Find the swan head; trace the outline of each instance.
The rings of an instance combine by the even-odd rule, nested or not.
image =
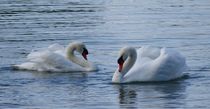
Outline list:
[[[136,55],[136,51],[135,48],[131,47],[125,47],[121,48],[121,49],[119,53],[119,56],[117,61],[119,66],[118,71],[121,72],[122,72],[122,71],[124,68],[124,64],[128,57],[134,57]]]
[[[82,55],[85,60],[87,60],[88,51],[84,43],[80,42],[74,42],[70,44],[67,51],[69,51],[68,54],[70,51],[70,54],[73,54],[73,51],[76,51]]]

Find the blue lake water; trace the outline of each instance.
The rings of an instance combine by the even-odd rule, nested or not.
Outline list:
[[[210,1],[206,0],[122,0],[27,0],[1,0],[0,3],[0,108],[39,109],[65,108],[68,109],[116,109],[121,108],[125,109],[152,108],[158,109],[169,108],[210,108],[210,12]],[[173,48],[178,50],[186,57],[189,68],[185,73],[186,77],[176,81],[162,82],[127,84],[121,85],[111,84],[111,79],[114,72],[117,67],[117,58],[119,49],[126,45],[132,46],[137,48],[144,45],[148,45]],[[11,69],[11,65],[21,63],[26,61],[25,57],[34,49],[42,48],[54,43],[58,43],[64,46],[75,40],[83,41],[86,45],[90,53],[88,56],[90,60],[98,65],[100,71],[85,73],[53,73],[29,71],[16,71]]]

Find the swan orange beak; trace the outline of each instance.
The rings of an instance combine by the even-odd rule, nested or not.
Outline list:
[[[82,55],[85,60],[87,60],[88,50],[85,48],[84,47]]]
[[[122,57],[122,55],[118,60],[119,67],[118,71],[121,72],[123,68],[124,61]]]

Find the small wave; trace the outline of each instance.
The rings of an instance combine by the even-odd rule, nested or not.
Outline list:
[[[6,71],[14,69],[11,67],[0,67],[0,71]]]
[[[7,83],[9,84],[5,83],[2,83],[4,84],[0,83],[0,86],[3,87],[7,87],[18,86],[18,87],[21,86],[23,85],[16,85]]]
[[[98,10],[92,9],[60,9],[58,10],[36,10],[38,11],[30,10],[18,10],[8,11],[4,11],[0,12],[1,15],[8,14],[13,14],[28,13],[61,13],[65,12],[63,13],[68,12],[95,12]]]
[[[200,68],[201,71],[210,71],[210,67],[208,66]]]
[[[4,39],[0,40],[0,42],[25,42],[38,41],[51,41],[64,40],[70,40],[68,39],[64,39],[66,38],[61,39],[57,39],[51,38],[53,39],[30,39],[26,40],[18,39]]]
[[[170,7],[176,7],[174,8],[181,7],[185,7],[182,5],[170,5]]]
[[[191,69],[188,71],[210,71],[210,67],[208,66],[204,67],[203,67],[195,69]]]
[[[0,103],[0,108],[18,108],[22,106],[23,106],[25,105],[14,103]]]

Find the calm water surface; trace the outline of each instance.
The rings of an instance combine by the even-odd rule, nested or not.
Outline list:
[[[149,109],[154,108],[158,109],[167,108],[210,108],[210,0],[112,0],[1,0],[0,3],[0,108],[41,109],[63,108],[80,109],[93,109],[106,108],[113,109],[124,108],[133,109],[138,108]],[[114,70],[117,68],[117,54],[119,49],[126,45],[133,46],[137,48],[146,45],[151,45],[161,47],[168,47],[177,49],[186,57],[189,68],[185,73],[187,76],[181,80],[159,83],[142,83],[118,85],[110,83]],[[100,69],[98,72],[82,73],[56,73],[21,71],[15,71],[11,69],[10,65],[24,62],[27,55],[33,49],[37,49],[42,48],[54,43],[58,43],[65,45],[74,40],[84,41],[90,53],[89,60],[96,63]]]

